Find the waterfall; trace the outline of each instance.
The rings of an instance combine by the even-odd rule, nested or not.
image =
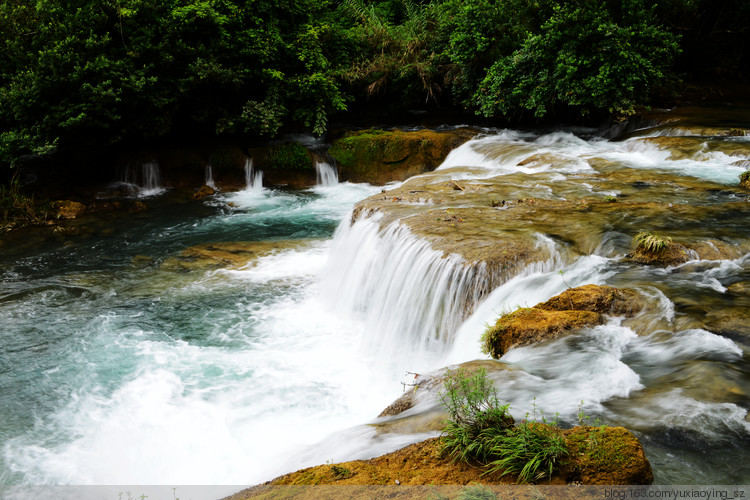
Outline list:
[[[132,195],[142,197],[154,196],[163,193],[165,189],[161,186],[161,176],[159,164],[155,161],[147,161],[145,162],[137,162],[135,166],[128,164],[125,169],[122,176],[121,184],[129,189]]]
[[[263,174],[262,170],[255,171],[252,158],[248,157],[245,162],[245,171],[246,187],[246,191],[258,191],[262,190],[262,184]]]
[[[206,165],[205,172],[205,185],[206,185],[216,190],[216,186],[213,178],[212,171],[212,167],[210,163]]]
[[[328,266],[323,275],[321,287],[324,296],[337,312],[351,315],[362,321],[364,326],[363,348],[380,360],[388,360],[400,369],[421,370],[429,368],[451,349],[458,329],[480,300],[489,293],[491,284],[500,281],[499,276],[493,276],[484,262],[470,263],[458,255],[445,253],[433,249],[428,241],[417,237],[404,225],[394,223],[381,230],[378,213],[368,218],[361,218],[352,224],[342,224],[337,231],[333,242]],[[559,257],[555,252],[549,262],[529,265],[536,270],[559,264]]]
[[[316,175],[316,184],[322,186],[333,186],[339,183],[337,169],[329,163],[325,162],[315,161]]]

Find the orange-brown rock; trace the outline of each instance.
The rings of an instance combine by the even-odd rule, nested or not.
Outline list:
[[[637,295],[634,291],[627,289],[619,289],[612,287],[589,284],[574,288],[569,288],[562,293],[534,307],[550,311],[561,311],[572,310],[597,312],[601,314],[626,315],[631,315],[640,310],[641,306]]]
[[[193,198],[197,199],[201,199],[215,194],[216,190],[212,187],[208,185],[203,185],[193,194]]]
[[[641,443],[633,434],[623,427],[599,427],[581,426],[564,431],[569,456],[561,471],[567,483],[578,483],[586,485],[650,485],[654,480],[651,467]]]
[[[442,443],[441,438],[432,438],[370,460],[361,460],[315,466],[278,477],[267,484],[272,486],[299,485],[465,485],[477,483],[482,484],[514,484],[517,480],[516,476],[499,472],[488,474],[480,463],[454,462],[447,454],[441,453]],[[649,484],[654,481],[650,464],[640,443],[634,435],[622,427],[576,427],[562,431],[568,452],[559,469],[553,476],[539,484],[621,484]],[[247,490],[246,495],[232,498],[251,498],[254,490]]]
[[[86,212],[86,206],[82,203],[70,200],[59,200],[54,203],[57,210],[57,217],[65,219],[74,219],[82,215]]]
[[[523,308],[500,317],[494,326],[487,329],[483,337],[483,350],[495,358],[499,358],[510,349],[514,347],[527,345],[553,338],[567,331],[597,325],[603,323],[603,316],[599,313],[588,311],[552,311],[536,308]]]
[[[605,314],[630,316],[642,308],[636,294],[631,290],[595,285],[586,285],[572,289],[569,289],[544,303],[531,308],[522,308],[500,317],[495,325],[488,328],[482,338],[483,350],[497,359],[513,347],[522,346],[553,338],[567,331],[597,325],[603,323]]]

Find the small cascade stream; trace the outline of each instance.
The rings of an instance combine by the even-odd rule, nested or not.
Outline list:
[[[438,249],[409,223],[426,209],[443,210],[439,196],[406,203],[398,220],[382,212],[362,211],[352,222],[352,206],[383,188],[335,181],[332,174],[321,175],[319,186],[298,192],[263,188],[261,174],[246,160],[246,190],[220,194],[191,206],[158,204],[135,221],[93,231],[85,238],[39,239],[28,252],[5,245],[0,256],[0,325],[0,486],[43,484],[254,484],[305,466],[375,456],[437,434],[435,429],[415,426],[413,432],[384,431],[372,425],[378,413],[400,395],[406,371],[425,374],[474,360],[485,360],[500,395],[518,418],[536,409],[574,426],[581,409],[594,421],[631,428],[643,442],[658,484],[746,484],[750,479],[750,341],[745,310],[750,304],[750,232],[747,228],[745,200],[734,188],[742,168],[736,163],[750,158],[748,138],[701,138],[681,144],[658,142],[659,133],[643,130],[618,143],[592,136],[591,131],[532,133],[505,130],[489,131],[453,151],[437,171],[406,181],[427,190],[453,179],[464,184],[464,205],[480,203],[489,211],[491,202],[467,189],[475,184],[493,186],[503,199],[574,200],[581,207],[546,225],[532,220],[526,229],[541,255],[507,273]],[[480,348],[481,332],[501,314],[544,301],[571,287],[590,283],[633,288],[649,305],[634,318],[610,317],[605,324],[536,345],[513,349],[499,360],[489,361]],[[644,225],[679,236],[709,237],[734,251],[730,257],[696,260],[665,268],[647,267],[625,260],[633,234]],[[636,215],[609,210],[609,219],[598,219],[579,201],[615,197],[622,203],[658,197],[667,204]],[[426,392],[404,420],[440,410],[436,390]],[[432,217],[449,235],[454,217]],[[581,238],[576,242],[557,233],[567,227]],[[226,256],[246,255],[246,261],[234,263]],[[498,214],[510,208],[492,204]],[[481,223],[472,234],[484,235]]]
[[[145,161],[127,165],[124,170],[119,185],[126,188],[132,195],[140,197],[150,197],[162,194],[165,190],[161,183],[161,174],[159,164],[155,161]]]
[[[316,177],[316,184],[320,186],[334,186],[339,182],[337,169],[328,162],[315,161]]]
[[[245,164],[244,171],[245,169],[246,189],[248,191],[258,191],[262,190],[263,186],[263,174],[262,170],[255,170],[252,158],[247,157]]]

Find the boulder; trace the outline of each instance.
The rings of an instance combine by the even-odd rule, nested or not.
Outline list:
[[[389,131],[370,129],[349,133],[334,142],[327,153],[336,160],[341,180],[382,185],[392,181],[402,181],[412,176],[432,170],[441,164],[450,151],[469,140],[476,132],[464,129],[447,132],[437,132],[428,130],[412,131],[393,130]]]
[[[641,443],[631,432],[622,427],[601,427],[579,426],[564,431],[569,455],[561,473],[567,483],[590,485],[645,485],[652,484],[654,479],[651,467]]]
[[[212,187],[208,185],[203,185],[193,194],[193,198],[197,199],[201,199],[215,194],[216,190]]]
[[[543,303],[537,305],[536,308],[551,311],[589,311],[601,314],[622,315],[631,316],[641,310],[642,306],[636,293],[629,289],[619,289],[607,286],[589,284],[569,289]]]
[[[587,285],[570,289],[555,297],[532,308],[522,308],[500,317],[494,325],[487,328],[482,338],[482,349],[494,358],[499,358],[511,348],[535,343],[556,337],[565,332],[573,330],[603,324],[606,315],[617,315],[632,316],[643,308],[635,291],[596,285]]]
[[[74,219],[82,215],[86,212],[86,206],[82,203],[70,200],[59,200],[54,203],[57,213],[57,218],[70,219]]]

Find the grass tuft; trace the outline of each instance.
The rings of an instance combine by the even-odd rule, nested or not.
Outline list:
[[[661,253],[672,245],[672,239],[669,237],[664,237],[650,231],[642,230],[633,239],[636,248],[653,253]]]

